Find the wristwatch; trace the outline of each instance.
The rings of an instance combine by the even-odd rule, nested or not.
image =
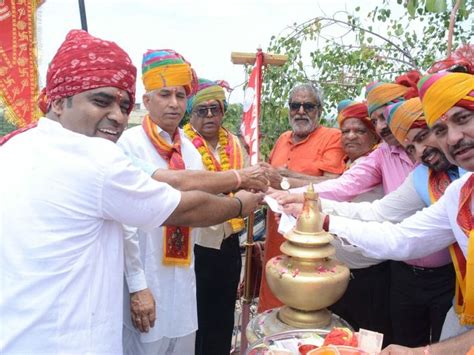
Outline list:
[[[291,188],[289,180],[285,177],[284,176],[280,182],[280,186],[283,190],[287,190]]]

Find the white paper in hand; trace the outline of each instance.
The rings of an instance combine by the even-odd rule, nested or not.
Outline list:
[[[382,348],[383,338],[383,334],[361,328],[358,332],[358,347],[363,350],[371,354],[379,354]]]

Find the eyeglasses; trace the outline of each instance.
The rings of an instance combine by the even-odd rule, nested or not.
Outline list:
[[[220,106],[210,106],[208,107],[200,107],[194,110],[194,111],[198,117],[203,118],[208,117],[209,112],[210,112],[212,117],[213,117],[222,113]]]
[[[309,112],[313,111],[319,105],[309,102],[300,103],[302,102],[291,102],[289,105],[291,111],[295,111],[299,110],[302,105],[304,110],[304,111]]]

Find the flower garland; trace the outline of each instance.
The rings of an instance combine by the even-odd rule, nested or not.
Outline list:
[[[224,128],[220,127],[219,130],[219,137],[218,141],[219,143],[218,152],[220,160],[220,163],[216,160],[214,156],[211,152],[206,142],[192,127],[189,123],[183,127],[185,133],[202,156],[202,161],[208,171],[225,171],[230,170],[230,163],[229,159],[230,151],[229,143],[228,134]]]
[[[218,141],[219,143],[218,152],[220,160],[220,164],[211,152],[204,138],[188,123],[183,127],[185,135],[190,139],[192,143],[197,149],[201,155],[203,163],[208,171],[226,171],[231,169],[229,157],[233,150],[229,142],[229,133],[222,127],[219,128],[219,137]],[[241,218],[234,218],[228,221],[230,224],[234,233],[241,231],[245,226],[244,220]]]

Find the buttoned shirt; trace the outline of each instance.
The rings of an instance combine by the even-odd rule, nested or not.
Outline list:
[[[3,168],[0,178],[0,353],[33,354],[122,354],[123,222],[146,230],[151,230],[164,222],[180,202],[181,193],[166,184],[155,181],[133,165],[115,144],[102,138],[90,138],[63,128],[59,123],[42,117],[37,127],[17,135],[0,148],[0,164]]]
[[[400,186],[415,165],[402,148],[398,146],[389,145],[384,142],[364,159],[361,163],[357,164],[346,171],[338,178],[324,181],[314,186],[315,191],[319,192],[320,196],[329,199],[339,201],[348,201],[352,200],[357,196],[371,190],[377,185],[382,184],[384,193],[387,194],[393,191]]]

